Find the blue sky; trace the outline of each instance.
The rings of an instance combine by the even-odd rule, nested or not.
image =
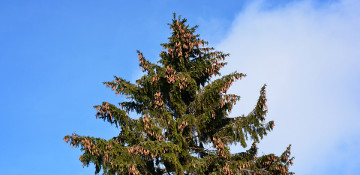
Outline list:
[[[110,138],[118,133],[117,129],[95,118],[93,106],[105,101],[116,103],[123,100],[101,83],[113,79],[113,74],[133,81],[141,75],[136,54],[137,49],[141,50],[148,59],[155,62],[161,50],[160,43],[166,42],[170,34],[167,24],[171,21],[173,11],[189,19],[189,25],[199,25],[198,34],[218,49],[230,53],[229,66],[225,68],[224,73],[236,70],[249,74],[247,78],[235,84],[232,90],[242,96],[242,100],[233,111],[233,116],[249,112],[254,105],[260,88],[263,83],[268,83],[269,113],[268,118],[276,122],[275,130],[259,144],[263,152],[280,154],[289,143],[293,145],[293,154],[296,158],[292,170],[299,174],[356,174],[360,155],[359,125],[360,53],[359,49],[360,41],[359,2],[355,0],[331,1],[284,1],[206,1],[144,1],[130,2],[108,1],[19,1],[1,0],[0,6],[0,70],[2,83],[0,94],[0,135],[2,139],[0,147],[2,174],[93,174],[94,168],[82,168],[82,164],[78,159],[81,151],[71,148],[62,140],[63,136],[75,131],[79,134],[105,138]],[[234,147],[235,151],[241,149]]]

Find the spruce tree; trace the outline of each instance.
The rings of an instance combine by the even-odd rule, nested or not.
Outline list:
[[[169,28],[173,31],[168,43],[161,44],[165,50],[160,53],[160,60],[156,63],[150,63],[138,50],[139,65],[145,73],[135,84],[116,76],[113,81],[103,83],[117,94],[125,95],[128,101],[120,102],[119,106],[105,102],[94,107],[97,111],[96,118],[102,119],[121,129],[119,135],[108,140],[86,136],[81,136],[75,133],[65,136],[64,140],[74,147],[79,147],[83,152],[79,159],[85,167],[92,163],[96,166],[95,173],[99,173],[102,169],[105,174],[291,174],[289,167],[293,160],[290,156],[290,145],[280,157],[273,154],[258,156],[256,144],[274,127],[274,121],[264,122],[267,111],[265,85],[261,88],[259,98],[255,107],[249,114],[235,117],[229,117],[232,107],[241,98],[237,95],[226,93],[234,81],[241,79],[247,75],[236,72],[227,75],[221,76],[219,72],[222,67],[226,65],[225,58],[229,55],[205,46],[209,43],[199,38],[195,31],[198,26],[190,27],[186,24],[187,20],[175,15]],[[252,141],[252,145],[247,151],[234,154],[230,153],[229,144],[239,144],[243,147],[247,148],[247,140]],[[131,110],[142,116],[138,118],[128,117]],[[219,78],[210,81],[215,76]]]

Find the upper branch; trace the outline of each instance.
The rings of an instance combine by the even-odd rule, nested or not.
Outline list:
[[[232,118],[230,122],[225,126],[220,129],[215,135],[222,136],[227,136],[226,141],[230,143],[236,142],[240,142],[243,147],[247,147],[246,146],[247,135],[250,135],[255,142],[259,142],[260,138],[262,139],[264,135],[266,135],[268,131],[272,130],[274,126],[274,121],[269,121],[268,123],[264,123],[266,114],[267,112],[265,86],[265,84],[261,89],[259,98],[257,104],[253,110],[249,115]]]

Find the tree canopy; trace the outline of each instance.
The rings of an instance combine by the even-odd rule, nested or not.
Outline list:
[[[234,72],[224,76],[220,75],[220,69],[226,65],[225,58],[230,55],[206,46],[208,46],[208,42],[201,39],[195,32],[197,26],[191,27],[186,24],[187,20],[175,15],[169,25],[172,32],[168,43],[161,44],[164,50],[160,54],[160,60],[156,63],[152,63],[145,58],[142,52],[138,51],[139,65],[145,74],[133,84],[129,81],[115,76],[113,81],[103,83],[117,94],[124,95],[127,100],[116,105],[105,102],[94,107],[97,111],[96,117],[112,124],[120,129],[120,134],[108,140],[86,136],[81,136],[75,133],[65,136],[64,140],[74,147],[79,147],[83,152],[79,159],[85,167],[92,163],[96,166],[95,173],[99,173],[102,169],[104,174],[293,174],[288,170],[293,160],[290,156],[290,145],[280,157],[272,154],[258,156],[256,144],[270,131],[274,128],[274,121],[265,122],[267,110],[265,85],[260,89],[260,93],[257,103],[252,111],[247,115],[229,117],[232,108],[241,97],[237,95],[227,93],[233,82],[244,78],[246,74]],[[239,144],[243,147],[247,148],[247,141],[254,142],[246,152],[231,154],[229,144]],[[129,112],[135,112],[142,117],[137,118],[129,116]],[[212,76],[217,78],[212,80]]]

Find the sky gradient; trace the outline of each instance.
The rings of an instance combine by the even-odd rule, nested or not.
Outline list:
[[[0,135],[2,139],[0,146],[2,174],[14,175],[27,174],[93,174],[94,167],[82,168],[82,164],[78,159],[81,153],[78,149],[70,148],[61,138],[75,131],[81,135],[88,135],[108,139],[118,134],[118,130],[113,126],[95,118],[95,110],[91,107],[105,101],[116,104],[124,99],[105,87],[101,82],[113,80],[113,74],[134,81],[141,76],[136,51],[141,50],[146,58],[154,62],[159,59],[158,55],[162,49],[159,43],[165,43],[170,35],[168,24],[175,12],[188,19],[190,25],[199,25],[197,33],[218,50],[230,53],[229,65],[224,68],[223,73],[228,73],[236,70],[248,74],[246,78],[234,84],[231,90],[242,97],[230,116],[246,114],[254,107],[260,88],[265,82],[268,86],[269,120],[274,120],[276,125],[274,129],[260,144],[260,153],[273,153],[280,154],[288,144],[292,144],[292,153],[295,157],[294,166],[290,169],[298,174],[355,174],[360,163],[360,134],[359,130],[360,82],[360,20],[360,2],[355,0],[323,1],[278,0],[213,2],[209,1],[144,1],[130,2],[106,1],[20,1],[1,0],[0,6],[0,69],[2,84],[0,92]],[[238,146],[233,146],[234,152],[244,150]]]

